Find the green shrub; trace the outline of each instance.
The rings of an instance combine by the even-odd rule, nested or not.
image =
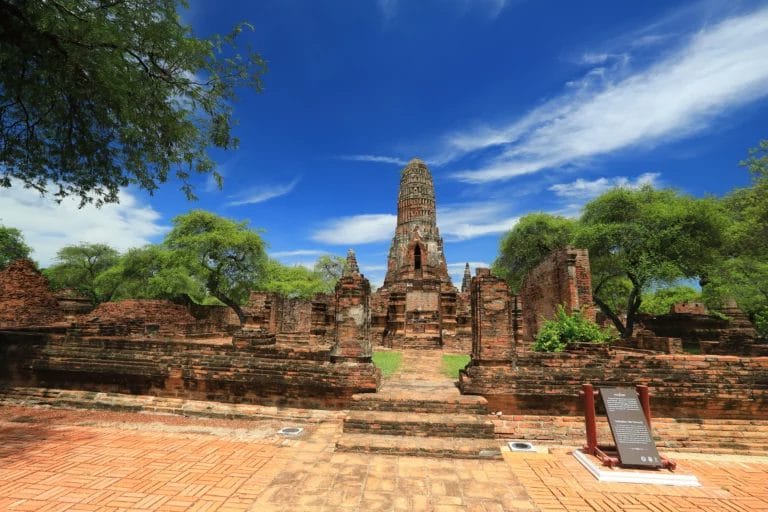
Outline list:
[[[615,337],[609,330],[601,329],[598,325],[586,318],[579,311],[569,315],[562,306],[559,305],[555,319],[545,321],[536,338],[533,350],[547,352],[561,352],[569,343],[578,342],[604,343],[610,341]]]
[[[759,336],[763,339],[768,339],[768,308],[763,308],[763,309],[754,314],[755,326]]]

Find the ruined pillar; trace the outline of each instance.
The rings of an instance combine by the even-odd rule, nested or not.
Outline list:
[[[513,360],[515,353],[515,330],[512,299],[508,285],[504,280],[491,275],[490,270],[486,268],[477,268],[475,277],[470,281],[472,334],[472,364],[492,364],[507,363]]]
[[[335,318],[336,327],[335,342],[331,352],[331,360],[335,362],[350,361],[370,362],[372,355],[370,331],[370,282],[360,273],[354,252],[349,250],[344,271],[335,288],[336,313]]]

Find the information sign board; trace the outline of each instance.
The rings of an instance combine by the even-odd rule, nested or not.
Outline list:
[[[599,390],[605,407],[611,431],[619,454],[621,465],[652,467],[662,467],[662,461],[656,447],[636,392],[633,388],[621,387],[601,387]]]

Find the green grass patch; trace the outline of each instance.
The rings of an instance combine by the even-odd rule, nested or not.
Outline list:
[[[393,351],[382,351],[378,352],[374,352],[372,358],[373,364],[382,371],[382,376],[387,377],[392,375],[398,370],[402,363],[402,353]]]
[[[459,370],[464,368],[470,360],[470,355],[442,355],[442,367],[441,369],[444,374],[452,378],[457,379],[459,374]]]

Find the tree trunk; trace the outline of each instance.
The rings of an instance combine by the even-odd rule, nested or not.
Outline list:
[[[217,291],[211,291],[212,295],[219,300],[229,307],[234,310],[240,322],[241,327],[245,325],[246,321],[246,316],[239,304],[238,304],[226,296]]]
[[[600,298],[593,294],[593,301],[597,304],[600,309],[612,322],[618,331],[623,336],[623,332],[625,331],[625,327],[618,316],[611,309],[607,304],[603,302]]]
[[[637,313],[642,302],[641,286],[635,278],[631,275],[629,275],[630,280],[633,284],[633,287],[629,295],[627,302],[627,317],[625,329],[622,333],[622,338],[628,338],[632,337]]]

